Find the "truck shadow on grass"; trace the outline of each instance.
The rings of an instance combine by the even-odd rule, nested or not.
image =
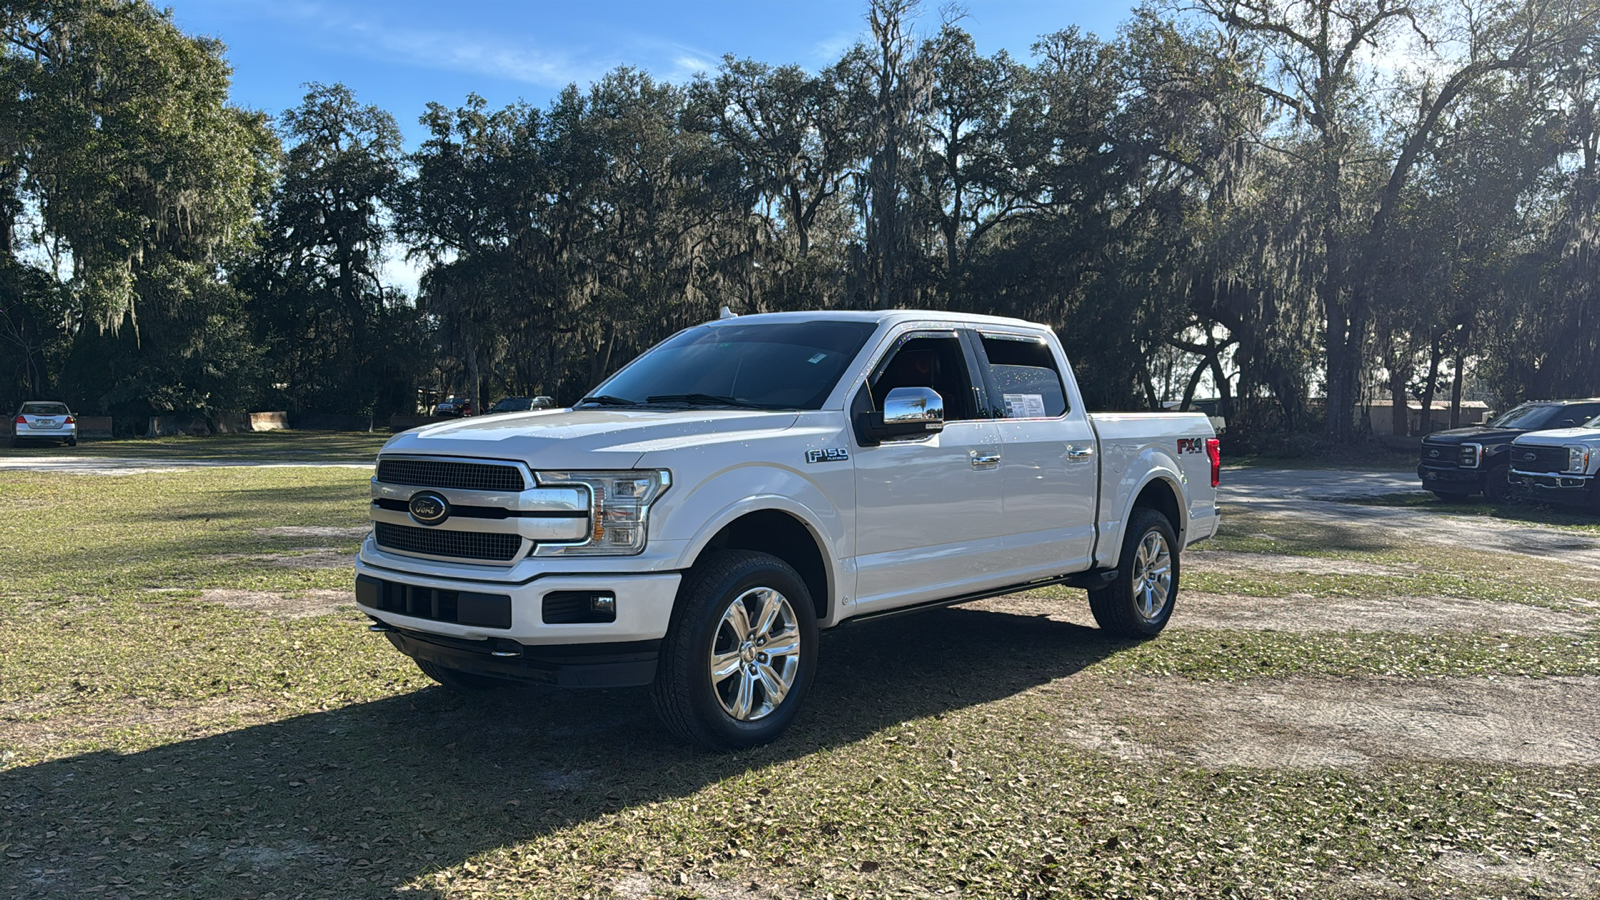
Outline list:
[[[821,646],[819,677],[795,726],[774,745],[729,755],[704,755],[677,743],[655,722],[646,690],[587,692],[513,688],[467,696],[436,688],[129,753],[99,752],[0,772],[0,897],[117,896],[286,896],[389,897],[410,881],[493,848],[516,844],[632,807],[684,797],[721,781],[855,742],[898,723],[998,700],[1082,671],[1127,646],[1090,629],[1037,616],[955,608],[830,632]],[[430,890],[413,890],[406,897],[435,897]]]

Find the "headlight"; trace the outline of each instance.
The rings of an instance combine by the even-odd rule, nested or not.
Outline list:
[[[1459,466],[1463,468],[1478,468],[1482,460],[1482,445],[1474,443],[1464,443],[1460,449]]]
[[[1566,446],[1569,455],[1567,466],[1564,472],[1582,474],[1587,472],[1590,456],[1590,452],[1588,448],[1581,446]]]
[[[634,555],[644,551],[647,537],[647,521],[650,504],[671,485],[669,470],[628,470],[624,471],[542,471],[534,474],[540,486],[567,485],[586,487],[590,492],[591,530],[585,542],[572,544],[540,544],[532,553],[536,556],[611,556]]]

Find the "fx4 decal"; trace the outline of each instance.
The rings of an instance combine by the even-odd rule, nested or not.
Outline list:
[[[850,458],[847,448],[826,448],[824,449],[815,449],[807,451],[806,458],[807,463],[845,461]]]
[[[1177,452],[1180,454],[1200,454],[1205,452],[1205,440],[1196,438],[1182,438],[1177,440]]]

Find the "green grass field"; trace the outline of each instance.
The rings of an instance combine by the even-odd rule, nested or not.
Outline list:
[[[840,630],[824,637],[819,678],[795,728],[774,746],[713,756],[678,746],[654,720],[646,692],[512,689],[462,696],[434,686],[375,634],[351,605],[349,560],[364,528],[368,473],[356,468],[211,468],[101,476],[0,472],[8,509],[0,540],[0,897],[519,897],[1549,897],[1594,896],[1600,881],[1600,756],[1593,727],[1543,733],[1538,723],[1594,721],[1600,657],[1594,572],[1553,561],[1540,568],[1465,548],[1447,553],[1235,511],[1210,549],[1187,556],[1195,612],[1149,643],[1106,641],[1089,623],[1080,591],[1044,592]],[[1439,597],[1495,610],[1510,627],[1385,632],[1364,621],[1321,631],[1220,627],[1203,612],[1223,602],[1271,611],[1351,600],[1399,610]],[[191,455],[259,452],[261,437],[172,447]],[[377,443],[331,437],[322,452],[370,456]],[[1578,624],[1538,631],[1514,625],[1524,613]],[[1409,723],[1439,720],[1464,730],[1443,736]]]

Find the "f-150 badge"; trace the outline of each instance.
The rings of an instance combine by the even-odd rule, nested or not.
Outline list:
[[[807,463],[846,461],[850,458],[847,448],[826,448],[824,449],[815,449],[807,451],[806,458]]]

